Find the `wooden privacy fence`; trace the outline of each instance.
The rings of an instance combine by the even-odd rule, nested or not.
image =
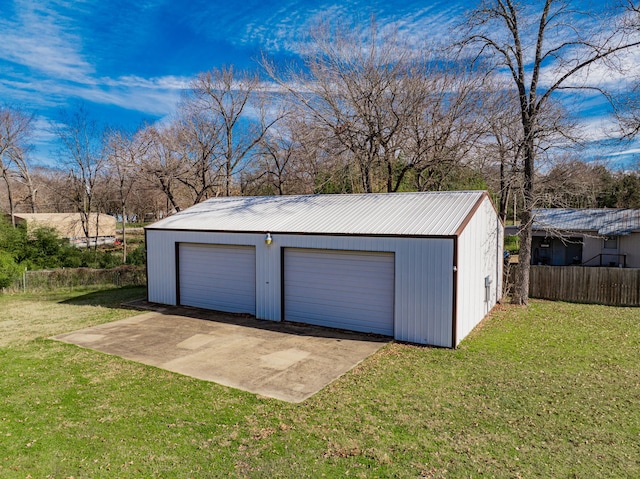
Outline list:
[[[640,269],[634,268],[589,267],[573,266],[532,266],[530,274],[530,286],[529,291],[530,297],[535,298],[610,305],[640,306]]]
[[[146,285],[146,268],[138,266],[121,266],[116,268],[106,269],[76,268],[27,271],[10,287],[6,288],[5,292],[13,292],[28,291],[32,292],[52,290],[60,288],[72,288],[81,286],[100,285],[112,285],[119,286]]]

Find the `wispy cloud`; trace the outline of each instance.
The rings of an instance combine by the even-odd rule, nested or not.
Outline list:
[[[632,147],[634,148],[629,148],[625,150],[610,153],[605,156],[611,157],[628,156],[633,156],[640,155],[640,147]]]
[[[132,77],[123,77],[115,79],[104,79],[96,84],[85,87],[71,87],[71,92],[84,100],[107,105],[111,105],[156,116],[163,116],[172,112],[184,89],[188,87],[189,79],[170,76],[147,79]]]
[[[137,76],[125,76],[113,78],[96,76],[96,67],[83,53],[83,25],[77,25],[66,8],[78,8],[76,1],[66,5],[62,2],[35,2],[22,0],[14,4],[14,15],[0,19],[0,60],[5,66],[5,74],[0,80],[0,93],[3,97],[29,105],[35,109],[64,105],[70,97],[106,105],[110,105],[158,116],[165,115],[172,111],[181,91],[188,85],[188,78],[176,76],[145,78]]]
[[[409,44],[418,48],[423,46],[426,39],[433,44],[446,36],[456,21],[456,16],[464,10],[463,5],[440,1],[431,1],[427,7],[424,1],[412,1],[384,3],[354,0],[344,2],[328,1],[317,3],[311,9],[308,2],[294,1],[279,4],[279,8],[270,10],[263,15],[257,15],[243,25],[234,26],[235,32],[227,36],[230,42],[241,45],[257,45],[264,51],[272,54],[283,53],[298,54],[305,49],[310,31],[321,21],[337,25],[348,25],[359,24],[366,26],[373,18],[380,33],[384,35],[398,31]]]
[[[238,61],[248,63],[247,59],[262,50],[274,56],[295,56],[308,49],[310,29],[322,19],[335,24],[350,24],[353,20],[365,28],[374,17],[381,39],[397,32],[399,39],[417,51],[442,42],[454,29],[467,5],[461,1],[431,0],[377,1],[365,0],[283,0],[278,2],[191,0],[188,7],[176,0],[140,0],[136,2],[121,0],[2,0],[0,22],[0,99],[21,104],[45,115],[76,100],[83,100],[113,112],[136,113],[160,119],[174,112],[181,93],[187,88],[193,74],[221,65],[215,62],[225,53],[225,63],[238,54]],[[626,87],[628,76],[640,73],[640,53],[634,53],[620,60],[628,73],[612,73],[610,69],[595,65],[586,76],[573,78],[570,86],[591,85]],[[581,107],[598,116],[584,120],[585,136],[596,141],[607,140],[612,123],[601,115],[599,100],[592,96],[584,96]],[[43,132],[38,141],[44,145],[53,139],[45,134],[45,117],[38,121],[37,130]],[[543,72],[544,85],[551,81],[554,65],[548,65]],[[283,90],[276,85],[264,84],[263,89],[278,94]],[[183,57],[190,57],[188,68]]]
[[[14,3],[15,16],[0,19],[0,58],[10,63],[19,65],[54,78],[78,81],[88,81],[94,69],[90,63],[84,59],[80,53],[82,38],[71,20],[63,13],[64,9],[58,10],[46,2],[22,1]]]

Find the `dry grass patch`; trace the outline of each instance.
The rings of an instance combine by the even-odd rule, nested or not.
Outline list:
[[[93,325],[124,318],[138,314],[136,311],[119,308],[120,303],[145,296],[145,289],[140,287],[115,289],[110,287],[100,290],[93,289],[70,292],[58,292],[35,294],[20,294],[0,296],[0,348],[15,343],[21,343],[79,329]]]

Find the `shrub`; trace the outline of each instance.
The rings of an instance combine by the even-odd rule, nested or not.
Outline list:
[[[116,267],[121,265],[121,259],[119,255],[115,255],[110,251],[106,251],[101,254],[100,261],[100,267],[107,269]]]
[[[0,251],[0,288],[5,288],[10,286],[18,277],[20,273],[20,268],[15,262],[11,254],[4,251]]]
[[[4,251],[12,261],[12,264],[17,264],[30,270],[85,267],[98,269],[115,267],[121,265],[120,255],[110,251],[88,248],[78,248],[70,244],[68,240],[60,237],[55,229],[45,227],[37,228],[28,234],[25,228],[20,225],[15,228],[3,218],[0,217],[0,251]],[[145,265],[144,246],[132,251],[128,264],[135,265]],[[10,267],[6,266],[7,272]],[[8,264],[6,257],[4,261]]]
[[[130,253],[127,257],[126,263],[130,265],[142,266],[146,264],[146,253],[144,243]]]
[[[22,225],[14,228],[9,221],[0,215],[0,250],[10,253],[14,255],[24,250],[27,239],[26,228]]]
[[[42,227],[34,230],[32,235],[27,241],[25,245],[23,258],[18,258],[19,261],[26,261],[30,264],[31,269],[48,268],[54,268],[62,266],[64,256],[67,249],[73,248],[66,239],[61,239],[53,228]]]

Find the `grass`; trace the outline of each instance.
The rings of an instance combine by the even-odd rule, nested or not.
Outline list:
[[[0,297],[2,339],[0,397],[0,478],[48,477],[55,478],[245,477],[250,478],[356,477],[407,478],[545,477],[588,478],[640,477],[640,309],[536,301],[527,309],[504,307],[481,325],[455,351],[392,343],[310,399],[295,406],[46,339],[50,335],[131,315],[116,304],[142,292],[136,288],[31,296]]]
[[[129,220],[126,224],[127,229],[128,228],[142,228],[152,223],[153,222],[129,222]],[[117,221],[116,226],[117,229],[122,229],[123,225],[123,221]]]
[[[519,236],[506,235],[504,238],[504,249],[509,252],[513,254],[518,254],[520,247],[520,240]]]

